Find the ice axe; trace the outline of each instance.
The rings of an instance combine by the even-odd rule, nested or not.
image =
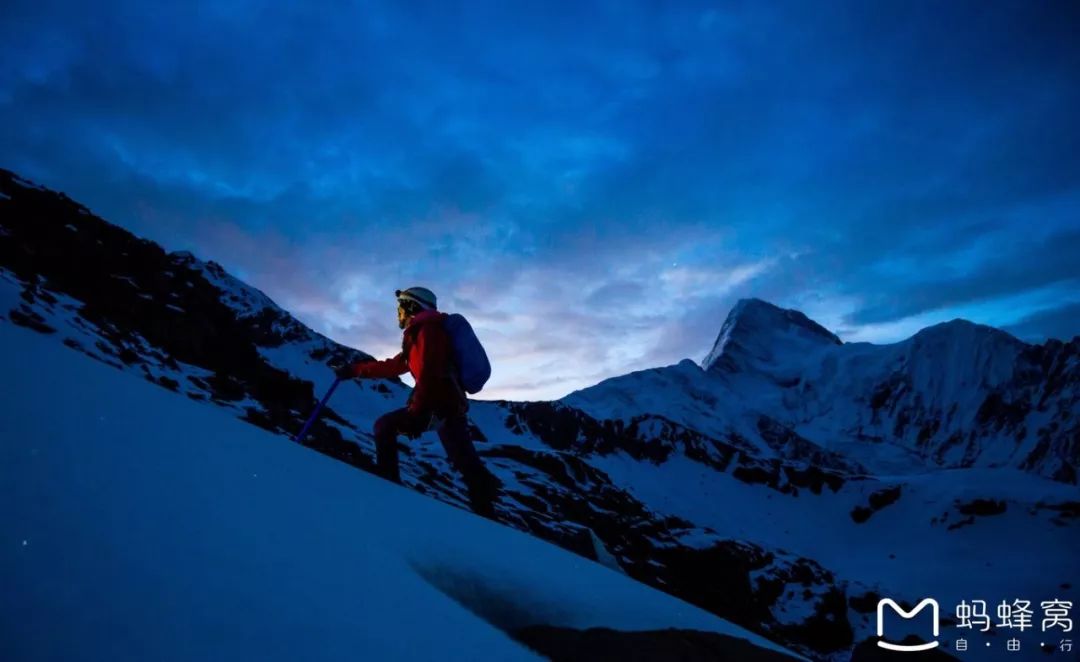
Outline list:
[[[316,419],[338,385],[342,380],[337,378],[316,406],[298,434],[293,439],[293,441],[302,444],[302,440]]]

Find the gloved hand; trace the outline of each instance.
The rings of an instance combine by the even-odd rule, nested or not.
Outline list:
[[[357,377],[355,368],[355,364],[349,363],[344,363],[334,368],[334,373],[338,379],[343,380],[353,379]]]

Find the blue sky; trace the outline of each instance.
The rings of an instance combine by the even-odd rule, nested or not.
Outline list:
[[[1080,334],[1080,39],[1080,8],[1073,2],[727,3],[316,3],[86,3],[13,0],[0,18],[0,165],[82,201],[98,214],[166,246],[218,261],[330,337],[376,354],[391,354],[399,342],[392,291],[423,284],[473,321],[495,362],[490,397],[552,398],[615,374],[706,355],[732,303],[750,295],[802,310],[847,340],[896,341],[927,325],[959,317],[1003,327],[1030,341]]]

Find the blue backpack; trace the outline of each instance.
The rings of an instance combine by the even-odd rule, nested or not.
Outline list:
[[[470,325],[464,316],[454,313],[447,316],[444,322],[444,327],[448,334],[454,351],[455,361],[461,385],[468,394],[476,394],[481,390],[490,377],[491,373],[491,367],[485,351]]]

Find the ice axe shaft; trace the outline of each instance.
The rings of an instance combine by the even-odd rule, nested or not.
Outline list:
[[[316,406],[298,434],[293,439],[294,442],[301,443],[307,432],[317,418],[334,391],[342,380],[337,378]]]

